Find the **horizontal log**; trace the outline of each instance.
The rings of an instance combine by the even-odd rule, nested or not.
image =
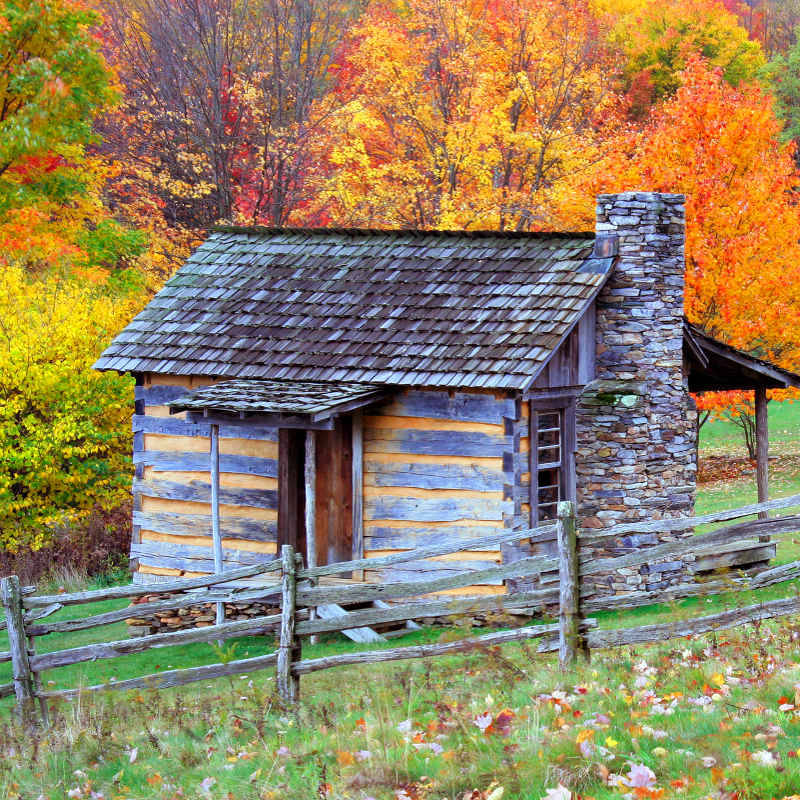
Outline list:
[[[752,504],[733,509],[692,517],[686,517],[621,524],[605,530],[581,530],[579,535],[582,542],[587,542],[636,533],[655,533],[679,531],[714,523],[727,521],[763,512],[767,512],[789,507],[800,506],[800,494],[761,503]]]
[[[508,532],[501,521],[495,526],[442,525],[434,527],[409,527],[395,528],[382,525],[369,524],[365,526],[364,549],[369,550],[415,549],[439,541],[463,540],[469,545],[468,550],[488,549],[474,546],[474,540],[480,539],[493,532],[497,534]]]
[[[10,651],[0,651],[0,663],[4,663],[12,661],[12,655]]]
[[[729,526],[716,530],[653,546],[642,546],[630,553],[624,555],[601,559],[596,559],[589,555],[582,555],[580,565],[581,575],[585,576],[645,564],[650,564],[662,559],[671,559],[683,555],[698,552],[706,548],[728,544],[761,535],[773,535],[800,530],[800,517],[796,515],[765,520],[756,520]]]
[[[65,606],[141,596],[153,593],[179,592],[227,583],[231,581],[279,571],[281,567],[280,559],[229,571],[217,575],[210,574],[193,578],[182,578],[146,585],[129,585],[55,595],[30,596],[23,598],[23,607],[28,608],[42,608],[58,602]]]
[[[226,662],[183,669],[169,670],[141,677],[58,691],[39,692],[38,696],[50,699],[62,699],[75,697],[90,692],[142,689],[163,689],[176,687],[204,680],[209,680],[224,676],[237,675],[263,669],[276,663],[278,653],[271,654]]]
[[[173,542],[142,541],[132,543],[130,552],[131,558],[137,558],[146,563],[196,572],[215,572],[215,566],[213,548],[194,545],[180,544]],[[241,566],[262,564],[273,560],[274,555],[223,547],[223,569],[234,569]]]
[[[134,479],[132,493],[150,497],[164,499],[210,503],[211,493],[210,483],[198,481],[179,482],[162,480],[148,480]],[[278,490],[229,487],[221,487],[219,495],[221,504],[227,505],[277,510]]]
[[[502,491],[506,475],[501,471],[473,465],[413,463],[392,463],[376,462],[367,460],[364,469],[366,485],[373,485],[379,487],[405,487],[427,489],[449,489],[483,491]]]
[[[298,571],[298,579],[306,579],[341,573],[361,569],[376,569],[415,560],[420,560],[487,546],[494,546],[526,540],[535,543],[546,541],[554,535],[556,525],[552,525],[533,529],[506,530],[502,533],[469,540],[455,539],[442,542],[438,544],[376,558],[351,560]]]
[[[162,647],[200,642],[211,642],[226,638],[255,635],[262,635],[274,630],[281,624],[281,614],[275,614],[213,625],[206,627],[181,630],[116,641],[86,645],[37,655],[31,657],[31,669],[37,671],[102,659],[109,659],[145,651],[155,647]]]
[[[179,608],[186,608],[207,603],[245,603],[261,601],[280,594],[280,587],[277,583],[273,589],[263,588],[249,590],[243,589],[223,592],[213,591],[190,593],[152,602],[135,604],[116,610],[83,618],[65,620],[39,625],[34,625],[27,628],[28,634],[32,636],[40,636],[52,633],[71,632],[115,623],[131,618],[148,617],[161,612]],[[156,588],[151,593],[158,593]]]
[[[588,634],[588,646],[593,649],[639,644],[689,636],[725,629],[748,623],[794,614],[800,612],[800,597],[795,597],[776,600],[735,609],[708,616],[632,628],[593,631]]]
[[[493,611],[498,612],[518,612],[542,605],[543,599],[557,599],[557,592],[547,591],[543,592],[519,593],[511,597],[502,596],[470,598],[456,598],[431,602],[416,603],[380,609],[368,609],[348,612],[346,616],[328,619],[316,619],[298,623],[295,631],[301,635],[338,631],[358,627],[369,627],[383,623]]]
[[[413,430],[397,430],[377,428],[364,428],[364,446],[366,454],[377,453],[400,453],[418,455],[448,455],[482,457],[502,457],[504,452],[511,449],[511,437],[496,435],[459,431]]]
[[[504,515],[513,514],[513,502],[500,499],[455,498],[449,497],[437,499],[382,496],[366,499],[365,504],[365,519],[370,520],[400,520],[416,522],[449,522],[462,519],[502,521]]]
[[[478,650],[510,642],[543,637],[557,632],[558,625],[540,625],[478,636],[440,644],[427,644],[362,652],[347,653],[302,661],[292,664],[292,674],[301,675],[333,667],[367,663],[378,663],[390,661],[432,657],[441,655]]]
[[[210,456],[204,453],[175,451],[144,450],[133,453],[133,463],[153,468],[155,472],[208,472],[210,468]],[[244,474],[264,477],[277,478],[277,459],[230,454],[220,454],[220,469],[221,473]]]
[[[158,533],[181,536],[212,536],[210,515],[188,514],[165,512],[147,512],[133,510],[133,524],[143,530]],[[262,542],[275,542],[277,538],[277,523],[273,521],[259,520],[252,520],[240,517],[223,516],[221,520],[221,531],[223,538],[230,538]]]
[[[619,610],[669,602],[697,596],[704,596],[720,594],[729,591],[738,591],[750,588],[747,582],[737,578],[693,583],[686,583],[655,590],[630,592],[624,594],[594,597],[588,596],[580,602],[583,611]],[[587,593],[592,590],[584,589]]]
[[[134,433],[140,432],[145,433],[166,435],[200,437],[208,438],[210,434],[210,424],[203,422],[196,423],[176,418],[154,417],[143,415],[133,415],[132,420],[132,429]],[[277,441],[277,430],[273,427],[220,425],[220,438],[247,439],[270,441]]]
[[[411,390],[395,397],[391,402],[380,406],[379,413],[391,416],[401,416],[442,419],[493,424],[503,424],[503,417],[513,417],[515,410],[514,401],[509,398],[499,399],[491,395],[456,392],[452,394],[446,391],[427,391]]]
[[[543,567],[554,568],[557,564],[557,559],[544,559],[540,557],[531,557],[507,564],[473,572],[409,581],[392,581],[374,584],[353,584],[331,587],[311,587],[307,584],[299,584],[297,592],[297,605],[315,606],[327,603],[348,604],[407,597],[414,597],[446,590],[487,583],[494,580],[535,576]]]
[[[800,576],[800,561],[794,561],[786,564],[769,568],[762,571],[751,577],[750,582],[750,589],[760,588],[777,583],[795,579]]]
[[[184,386],[166,385],[137,386],[135,388],[135,399],[144,401],[146,405],[161,406],[166,405],[175,400],[185,397],[196,390]]]
[[[13,682],[9,683],[0,684],[0,698],[4,698],[15,694],[15,684]]]

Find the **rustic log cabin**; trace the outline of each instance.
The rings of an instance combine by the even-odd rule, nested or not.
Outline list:
[[[294,544],[312,566],[392,552],[455,537],[467,540],[517,525],[534,527],[554,517],[559,499],[575,499],[582,526],[591,528],[691,513],[695,498],[697,413],[689,392],[754,390],[758,412],[760,499],[767,497],[766,389],[800,386],[800,377],[713,339],[684,320],[684,201],[679,195],[627,193],[598,197],[596,231],[569,233],[469,232],[223,228],[214,231],[148,305],[118,336],[96,364],[97,369],[132,373],[136,378],[134,430],[134,535],[131,552],[137,582],[158,582],[168,576],[200,574],[272,559],[282,543]],[[477,570],[549,548],[543,543],[475,550],[434,562],[440,572]],[[419,576],[420,564],[378,573],[353,574],[351,580],[400,580]],[[727,564],[768,559],[770,546],[756,543]],[[501,595],[508,587],[490,584],[458,591]],[[648,579],[648,586],[668,585],[671,577],[665,571]]]

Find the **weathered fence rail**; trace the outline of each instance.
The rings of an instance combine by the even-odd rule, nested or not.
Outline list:
[[[47,701],[93,691],[168,688],[275,666],[277,692],[288,704],[297,700],[300,676],[331,667],[437,656],[538,638],[537,652],[557,651],[565,666],[590,649],[645,643],[722,629],[749,622],[800,613],[800,597],[790,597],[690,619],[631,628],[602,630],[584,614],[604,609],[623,608],[698,595],[755,589],[800,578],[800,561],[738,574],[694,580],[660,589],[594,598],[581,581],[588,576],[635,568],[699,551],[756,539],[760,542],[800,529],[800,514],[735,523],[692,536],[694,529],[800,505],[800,495],[706,515],[622,525],[602,531],[581,530],[572,503],[560,503],[557,524],[531,530],[515,530],[474,540],[456,540],[385,556],[306,568],[291,546],[283,546],[280,559],[208,576],[159,583],[158,592],[179,593],[172,597],[70,620],[42,621],[65,606],[151,595],[154,587],[135,585],[67,594],[36,596],[14,576],[0,580],[10,650],[0,653],[0,663],[11,661],[14,681],[0,686],[0,697],[15,695],[19,712],[28,719],[38,698],[44,713]],[[495,611],[528,612],[545,608],[557,613],[557,623],[532,625],[451,642],[369,650],[303,660],[301,637],[407,621]],[[278,649],[265,655],[57,691],[42,691],[40,675],[45,670],[140,652],[157,647],[217,641],[245,635],[278,635]],[[83,630],[167,610],[208,603],[220,604],[259,600],[272,596],[281,612],[202,627],[105,642],[36,654],[33,637]],[[556,539],[558,557],[536,555],[493,567],[409,581],[320,585],[321,578],[431,559],[462,551],[528,540],[533,546]],[[532,588],[493,596],[447,597],[441,593],[487,581],[504,581],[523,577]],[[625,536],[644,533],[673,535],[683,531],[685,536],[645,547],[626,542]],[[323,616],[315,614],[317,607],[373,603],[373,607]],[[599,556],[587,551],[614,542],[615,554]],[[543,581],[542,575],[558,573],[558,583]],[[246,580],[255,579],[271,581],[256,586]]]

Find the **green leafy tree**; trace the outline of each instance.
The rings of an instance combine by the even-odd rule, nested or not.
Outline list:
[[[68,262],[85,267],[115,267],[120,259],[134,258],[144,244],[140,234],[123,229],[111,219],[102,202],[102,187],[109,176],[107,165],[90,151],[96,117],[115,102],[112,75],[100,52],[100,43],[92,32],[101,19],[78,0],[6,0],[0,3],[0,251],[32,266]]]

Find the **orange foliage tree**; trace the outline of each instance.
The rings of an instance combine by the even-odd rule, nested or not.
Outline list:
[[[563,177],[583,167],[597,152],[603,128],[611,123],[610,61],[597,22],[583,0],[411,0],[411,2],[372,2],[347,39],[338,58],[336,94],[342,105],[328,123],[329,134],[318,156],[321,167],[318,201],[334,222],[351,225],[438,228],[546,228],[551,198]]]
[[[682,75],[682,84],[676,94],[656,109],[645,128],[621,135],[590,175],[581,175],[563,200],[562,221],[566,221],[582,208],[583,219],[589,223],[596,193],[637,189],[686,193],[687,199],[686,284],[685,308],[688,318],[719,339],[791,368],[800,367],[800,211],[794,194],[798,181],[792,146],[780,143],[781,126],[774,113],[772,97],[756,84],[728,85],[721,71],[699,57],[692,57]],[[741,397],[711,396],[699,400],[705,408],[732,410],[733,415],[749,412]]]

